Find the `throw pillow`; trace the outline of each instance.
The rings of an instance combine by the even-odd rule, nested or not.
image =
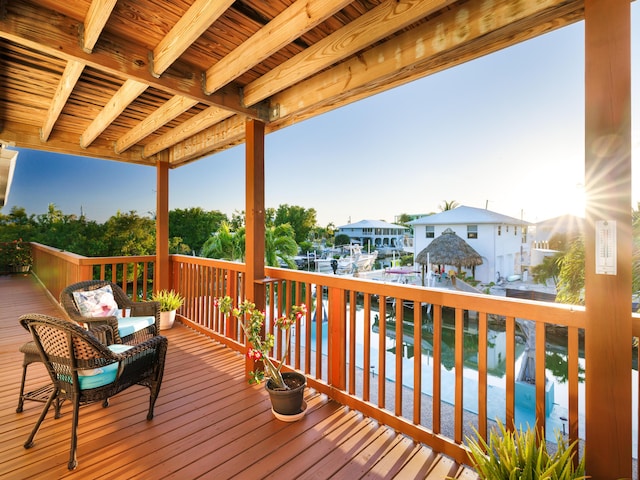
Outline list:
[[[116,302],[110,285],[104,285],[106,286],[93,290],[73,292],[74,299],[81,314],[88,317],[96,317],[119,316],[120,311]]]

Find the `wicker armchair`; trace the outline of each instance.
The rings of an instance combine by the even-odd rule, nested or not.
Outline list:
[[[161,385],[164,369],[166,352],[168,343],[166,337],[158,335],[134,346],[120,344],[105,346],[90,332],[77,325],[67,321],[39,314],[28,314],[20,317],[21,324],[30,331],[53,383],[53,390],[46,403],[39,418],[23,447],[32,448],[34,438],[52,403],[60,399],[68,400],[72,403],[73,409],[70,455],[68,467],[72,471],[76,466],[77,429],[80,405],[100,401],[107,407],[109,398],[135,384],[150,388],[150,400],[147,419],[152,420],[154,413],[154,407]]]
[[[70,319],[81,324],[92,325],[108,324],[112,327],[114,334],[114,343],[122,343],[132,345],[140,343],[158,334],[160,330],[160,306],[158,302],[147,301],[141,302],[133,302],[126,294],[118,284],[104,280],[93,280],[80,282],[68,286],[60,293],[60,303]],[[130,311],[130,317],[120,318],[114,315],[93,317],[84,315],[81,312],[74,296],[74,292],[86,292],[102,288],[108,285],[111,287],[115,301],[120,311]],[[136,324],[135,319],[143,319],[154,317],[146,322]]]

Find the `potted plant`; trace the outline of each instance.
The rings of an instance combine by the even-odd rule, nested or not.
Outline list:
[[[249,384],[256,384],[266,380],[265,387],[269,393],[275,417],[286,420],[286,416],[300,417],[304,412],[304,389],[306,385],[306,376],[297,372],[282,372],[282,367],[288,357],[292,328],[307,312],[306,305],[302,304],[292,306],[289,315],[283,315],[276,319],[275,327],[286,332],[283,355],[277,366],[269,355],[275,343],[275,336],[270,333],[263,334],[263,327],[265,319],[265,313],[257,309],[254,303],[244,300],[238,307],[234,307],[231,297],[227,296],[216,299],[215,304],[224,315],[230,314],[237,319],[246,336],[249,346],[247,356],[257,364],[257,368],[250,373]]]
[[[174,322],[177,309],[183,305],[184,299],[181,295],[173,290],[168,290],[164,289],[154,293],[152,296],[152,300],[158,302],[160,305],[160,330],[164,330],[172,328]]]
[[[7,272],[27,272],[30,270],[33,261],[31,253],[31,247],[29,242],[25,242],[20,239],[7,243],[3,243],[0,247],[0,261],[2,265],[0,269]]]

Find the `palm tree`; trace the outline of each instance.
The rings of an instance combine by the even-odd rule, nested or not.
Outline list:
[[[269,266],[280,266],[281,262],[285,264],[290,268],[295,269],[296,265],[293,257],[298,253],[298,245],[295,240],[295,233],[290,224],[286,223],[276,226],[270,226],[265,229],[265,263]]]
[[[223,222],[217,232],[203,244],[201,256],[209,258],[215,258],[229,260],[238,260],[237,250],[235,246],[236,243],[234,237],[235,235],[231,232],[229,222]]]
[[[441,205],[439,205],[440,211],[444,212],[445,211],[452,210],[458,207],[459,203],[455,200],[447,201],[445,199]]]

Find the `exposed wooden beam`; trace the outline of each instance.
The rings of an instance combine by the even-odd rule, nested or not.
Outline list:
[[[82,73],[84,67],[83,63],[72,60],[68,61],[48,110],[45,121],[41,129],[40,138],[43,142],[47,141],[51,133],[52,129]]]
[[[184,140],[234,115],[229,111],[214,107],[210,107],[187,120],[177,127],[145,145],[144,152],[144,156],[151,156]]]
[[[445,56],[457,50],[461,63],[481,56],[495,49],[496,44],[506,47],[512,43],[516,31],[556,28],[563,25],[558,20],[557,1],[551,0],[523,3],[519,9],[514,9],[511,1],[497,0],[490,5],[483,0],[470,0],[466,5],[464,18],[456,11],[450,11],[359,55],[275,95],[271,99],[272,105],[278,107],[280,119],[301,114],[306,110],[315,109],[327,101],[335,103],[336,99],[346,98],[367,88],[390,81],[395,77],[404,79],[408,75],[415,79],[442,68],[437,61],[438,56]],[[573,2],[560,2],[570,18],[577,19],[570,12],[582,9],[583,1],[577,0]],[[493,34],[492,42],[472,42]]]
[[[129,79],[145,83],[152,87],[173,95],[183,95],[209,106],[215,106],[253,118],[261,118],[267,114],[261,109],[243,107],[238,88],[228,87],[210,95],[205,94],[202,87],[202,72],[195,71],[184,65],[174,65],[176,72],[172,68],[172,75],[164,75],[160,78],[153,77],[148,66],[149,51],[141,46],[103,33],[99,47],[89,54],[83,50],[73,32],[77,32],[81,26],[76,21],[58,13],[35,8],[32,4],[15,2],[5,16],[0,16],[0,37],[66,61],[75,60],[124,81]],[[176,74],[181,69],[185,69],[181,75]]]
[[[420,0],[399,2],[395,0],[388,0],[355,20],[254,81],[244,88],[244,100],[246,105],[252,105],[328,67],[422,18],[451,3],[453,0]],[[212,91],[207,76],[207,90]]]
[[[80,146],[84,148],[88,146],[126,109],[129,104],[145,91],[148,86],[147,84],[131,80],[127,80],[106,105],[82,134],[80,140]]]
[[[519,15],[514,15],[512,6],[505,0],[501,0],[494,5],[495,12],[489,15],[484,9],[483,0],[473,0],[468,3],[468,26],[453,15],[443,15],[427,23],[423,28],[417,27],[366,52],[355,60],[346,62],[323,72],[272,97],[271,103],[280,110],[279,119],[266,125],[267,134],[291,124],[388,89],[389,83],[400,85],[439,71],[452,65],[463,63],[582,19],[583,15],[583,0],[561,2],[557,0],[547,0],[545,4],[537,4],[537,9],[531,6]],[[180,159],[191,139],[185,139],[174,158]],[[208,153],[226,148],[223,142],[216,145],[211,144]],[[525,14],[534,14],[533,20],[523,20]],[[237,136],[229,136],[231,142],[238,142]],[[401,69],[397,69],[393,62],[401,62]],[[467,31],[467,37],[461,37],[460,32]],[[482,42],[471,42],[479,37],[483,38]],[[220,142],[226,141],[223,136],[217,135]],[[378,60],[390,58],[395,60],[383,62]]]
[[[187,11],[153,50],[152,71],[155,76],[159,76],[203,33],[233,4],[234,0],[196,0]]]
[[[298,0],[290,6],[233,51],[207,70],[206,74],[205,91],[212,93],[244,73],[252,67],[258,64],[306,32],[333,15],[353,0]]]
[[[117,0],[92,0],[91,4],[83,25],[82,32],[82,47],[84,51],[90,53],[93,49],[106,23],[110,16],[112,11],[116,4]]]
[[[170,162],[172,166],[177,166],[197,159],[216,151],[220,151],[230,147],[243,141],[245,136],[245,117],[236,115],[196,134],[174,146],[170,151]]]
[[[157,156],[143,157],[142,148],[138,146],[131,148],[120,154],[115,153],[112,141],[106,141],[101,138],[96,139],[91,145],[86,148],[80,147],[77,134],[66,132],[58,131],[44,145],[40,139],[40,128],[34,125],[21,123],[7,119],[2,122],[0,129],[0,140],[15,144],[22,148],[38,150],[44,150],[59,153],[106,160],[112,160],[154,167]]]
[[[152,133],[160,127],[164,125],[197,104],[198,102],[182,96],[174,96],[162,106],[121,137],[116,142],[115,149],[116,153],[121,153]],[[219,110],[215,107],[209,107]],[[230,112],[224,111],[230,115]]]

